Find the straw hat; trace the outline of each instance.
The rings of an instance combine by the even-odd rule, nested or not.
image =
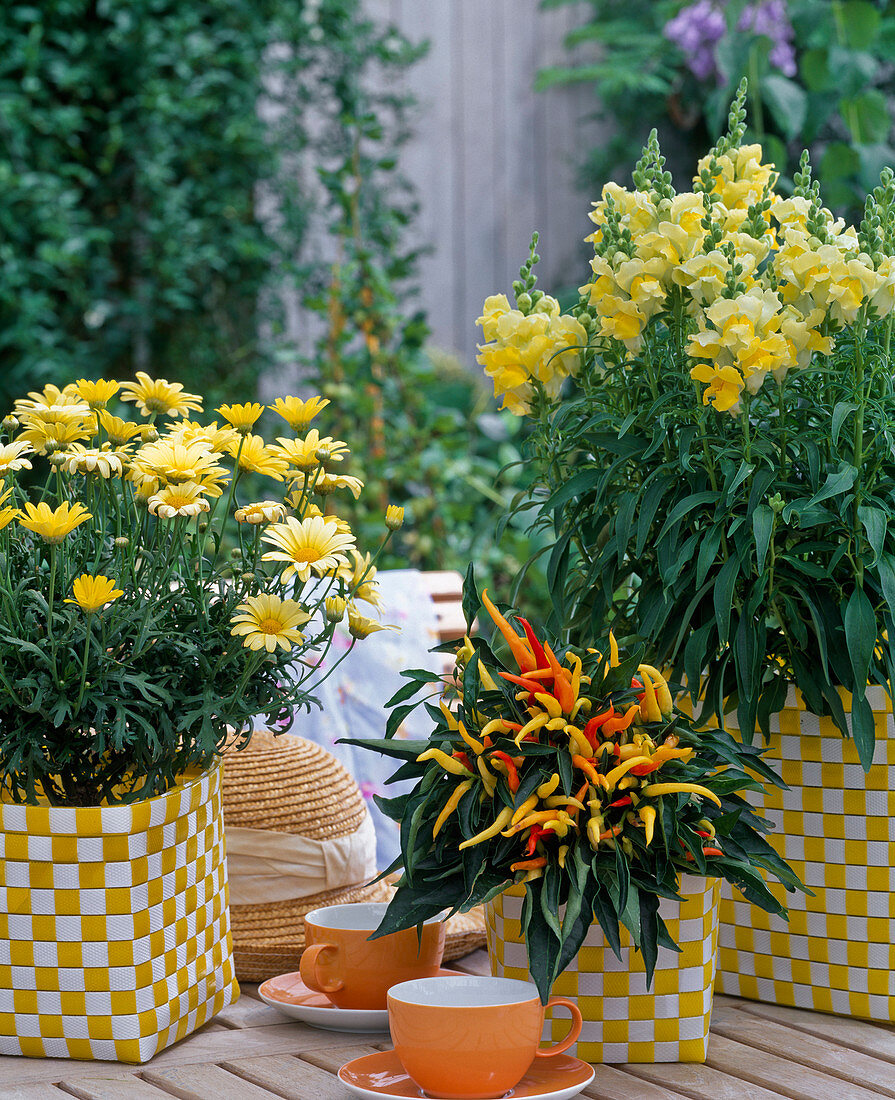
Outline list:
[[[223,799],[229,870],[231,923],[237,977],[244,981],[254,981],[297,970],[305,943],[303,915],[321,906],[360,901],[388,901],[394,888],[385,882],[366,885],[376,874],[374,828],[363,797],[354,779],[330,753],[312,742],[293,736],[257,731],[246,749],[227,751],[224,760]],[[457,958],[484,944],[484,918],[477,912],[452,918],[447,927],[445,959]]]

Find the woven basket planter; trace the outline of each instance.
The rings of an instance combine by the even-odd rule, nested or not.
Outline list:
[[[241,981],[258,981],[298,970],[305,945],[304,915],[317,907],[361,901],[389,901],[394,889],[386,882],[366,885],[376,875],[374,830],[364,800],[356,781],[332,755],[317,744],[295,736],[256,732],[247,748],[226,753],[223,788],[230,868],[231,914],[236,972]],[[451,918],[446,929],[445,961],[456,958],[484,945],[484,924],[480,911]],[[275,848],[281,849],[277,859],[270,856]]]
[[[800,695],[791,690],[783,710],[772,719],[773,738],[766,759],[779,771],[790,790],[767,789],[763,795],[749,793],[749,798],[776,827],[767,839],[816,895],[790,894],[773,882],[768,887],[789,909],[789,923],[764,912],[722,886],[718,992],[779,1004],[888,1022],[895,1022],[895,734],[891,703],[882,688],[870,687],[867,694],[875,715],[877,740],[872,771],[865,775],[852,741],[844,739],[831,720],[807,713]],[[732,732],[737,730],[734,713],[725,719]],[[850,696],[842,692],[844,707],[850,709]]]
[[[705,1062],[707,1052],[718,929],[718,880],[682,875],[680,890],[683,902],[660,901],[660,913],[673,939],[683,948],[679,954],[660,947],[652,986],[647,990],[642,956],[633,949],[626,929],[621,930],[622,957],[619,961],[607,943],[598,923],[593,924],[580,951],[565,972],[557,978],[551,993],[576,1000],[584,1020],[581,1036],[568,1052],[590,1063]],[[495,976],[530,980],[520,920],[525,889],[515,886],[485,905],[490,969]],[[569,1022],[560,1009],[554,1020],[552,1010],[547,1011],[544,1039],[559,1040],[568,1032]]]
[[[135,804],[85,808],[0,805],[0,1054],[142,1063],[198,1027],[238,998],[231,954],[221,798],[221,769],[219,764],[200,777],[186,781],[164,795]]]

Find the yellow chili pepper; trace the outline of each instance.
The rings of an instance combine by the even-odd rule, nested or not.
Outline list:
[[[592,708],[592,704],[591,700],[584,696],[580,696],[575,703],[570,714],[570,718],[573,722],[582,709],[586,714],[590,712]]]
[[[564,732],[568,734],[570,738],[570,747],[573,747],[573,751],[578,753],[586,757],[592,756],[592,750],[590,744],[587,740],[582,731],[570,724],[565,724],[564,728]]]
[[[558,772],[554,772],[550,779],[539,785],[537,789],[537,797],[541,799],[545,799],[553,795],[560,782],[560,777]]]
[[[436,837],[452,812],[456,809],[461,798],[472,785],[473,779],[462,781],[453,791],[441,812],[438,816],[433,827],[433,838]]]
[[[638,667],[640,671],[645,671],[654,680],[653,687],[656,693],[661,715],[667,718],[673,713],[673,702],[666,679],[659,670],[652,666],[645,664]]]
[[[530,814],[506,829],[502,830],[501,835],[509,837],[514,835],[535,824],[544,824],[545,822],[555,820],[559,818],[559,812],[555,810],[549,810],[547,811],[538,811]]]
[[[572,664],[571,684],[573,699],[577,701],[580,689],[582,674],[582,660],[577,654],[569,653],[566,658]]]
[[[506,733],[510,732],[511,727],[504,719],[496,718],[489,721],[485,724],[481,731],[482,737],[486,737],[496,734]]]
[[[544,804],[549,808],[556,808],[564,806],[572,806],[578,809],[585,809],[584,804],[577,798],[570,796],[560,796],[558,795],[549,797],[544,800]]]
[[[703,786],[692,783],[685,783],[669,782],[665,783],[650,784],[643,787],[641,793],[645,796],[649,797],[674,793],[694,793],[710,799],[720,807],[721,803],[717,795]]]
[[[431,748],[418,755],[417,762],[424,762],[430,760],[434,760],[446,771],[454,775],[469,776],[473,774],[458,760],[449,756],[441,750],[436,748]]]
[[[656,809],[652,806],[643,806],[639,808],[639,815],[644,828],[646,845],[649,846],[653,838],[656,816]]]
[[[479,658],[477,664],[480,683],[485,690],[491,691],[495,691],[499,690],[498,686]]]
[[[513,811],[511,807],[505,807],[498,815],[492,825],[474,836],[464,841],[458,847],[459,851],[483,842],[499,834],[509,821],[512,815]]]
[[[644,697],[640,705],[640,713],[643,721],[658,722],[662,720],[662,714],[657,699],[651,676],[647,671],[647,666],[639,665],[637,671],[641,674],[644,692]]]
[[[650,758],[646,756],[640,755],[631,757],[624,761],[606,774],[606,780],[609,787],[614,787],[624,775],[633,768],[640,765],[650,763]]]
[[[514,738],[515,744],[518,746],[524,738],[540,729],[548,723],[549,719],[547,714],[541,712],[524,725],[523,725]]]
[[[653,762],[663,763],[671,759],[680,759],[687,762],[694,753],[694,748],[687,748],[681,749],[663,745],[658,748],[652,757]]]
[[[602,824],[598,823],[597,819],[592,817],[588,821],[586,829],[588,841],[595,851],[599,846],[600,836],[602,828]]]
[[[561,869],[565,869],[565,862],[567,854],[569,850],[569,845],[561,845],[558,850],[557,857],[558,862]]]
[[[493,797],[497,782],[497,778],[488,768],[483,757],[479,755],[476,759],[476,766],[481,776],[484,787],[489,797]]]
[[[632,775],[628,775],[621,779],[617,786],[619,790],[628,790],[639,785],[640,780]]]
[[[538,796],[536,792],[528,798],[515,810],[511,819],[511,825],[514,825],[525,817],[534,809],[538,802]]]
[[[459,725],[454,714],[446,704],[442,698],[439,702],[439,706],[445,718],[446,724],[451,731],[455,731]]]
[[[610,649],[610,667],[616,667],[620,664],[619,657],[619,652],[618,645],[613,633],[610,631],[609,635]]]
[[[619,756],[620,760],[624,761],[633,757],[643,755],[642,749],[640,745],[633,743],[629,744],[620,745]]]
[[[458,731],[461,737],[468,746],[479,756],[484,750],[484,743],[476,738],[467,731],[462,720],[458,724]]]
[[[558,718],[562,716],[563,712],[563,708],[558,699],[548,693],[542,692],[535,693],[535,698],[546,710],[550,718]]]
[[[716,837],[716,831],[714,826],[710,820],[703,818],[698,821],[697,824],[702,830],[709,833],[710,837]]]

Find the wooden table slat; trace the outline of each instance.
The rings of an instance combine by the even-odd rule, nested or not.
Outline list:
[[[793,1100],[852,1100],[879,1100],[879,1093],[855,1084],[844,1085],[842,1080],[813,1069],[735,1041],[716,1033],[710,1039],[707,1065],[722,1073],[761,1085]]]
[[[631,1064],[624,1067],[627,1072],[641,1079],[679,1089],[682,1094],[694,1100],[779,1100],[790,1095],[770,1090],[756,1083],[733,1077],[711,1066],[691,1063],[657,1063],[653,1064]],[[710,1052],[714,1040],[710,1040]]]
[[[33,1084],[35,1085],[13,1086],[4,1089],[0,1093],[1,1100],[64,1100],[69,1094],[51,1084]]]
[[[727,1006],[721,1006],[713,1012],[712,1026],[714,1033],[767,1052],[838,1077],[854,1084],[875,1088],[880,1096],[895,1097],[895,1072],[891,1064],[846,1047],[840,1046],[826,1038],[818,1038],[803,1031],[797,1032],[783,1024],[751,1015]]]
[[[177,1097],[181,1100],[269,1100],[271,1093],[217,1065],[185,1065],[161,1069],[146,1069],[143,1073],[144,1080],[164,1090],[168,1095]]]
[[[70,1079],[65,1082],[66,1095],[71,1094],[83,1100],[146,1100],[170,1100],[171,1094],[133,1076],[122,1078],[104,1078],[98,1076],[88,1078]],[[63,1094],[57,1090],[57,1098]]]
[[[594,1081],[585,1089],[582,1095],[597,1100],[684,1100],[686,1095],[665,1086],[671,1082],[656,1084],[631,1076],[620,1068],[607,1065],[596,1065]]]
[[[263,1088],[265,1096],[275,1095],[290,1100],[347,1100],[348,1091],[335,1075],[339,1067],[353,1056],[346,1047],[334,1070],[325,1069],[293,1057],[281,1056],[243,1060],[225,1063],[227,1070],[245,1080]]]
[[[354,1036],[356,1044],[317,1050],[300,1055],[301,1060],[335,1075],[346,1062],[386,1049],[391,1049],[391,1043],[374,1044],[363,1044],[361,1036]]]

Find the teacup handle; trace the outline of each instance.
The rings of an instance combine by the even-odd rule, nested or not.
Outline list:
[[[342,989],[343,985],[341,979],[327,984],[319,975],[317,968],[318,958],[323,951],[337,951],[336,945],[328,944],[316,944],[305,948],[302,954],[300,962],[300,971],[301,979],[307,987],[318,992],[327,993],[334,992]]]
[[[578,1038],[582,1029],[582,1014],[577,1004],[567,998],[559,997],[551,997],[545,1007],[549,1008],[561,1005],[569,1009],[572,1017],[572,1027],[570,1033],[559,1043],[537,1051],[535,1056],[543,1058],[553,1057],[567,1050]]]

